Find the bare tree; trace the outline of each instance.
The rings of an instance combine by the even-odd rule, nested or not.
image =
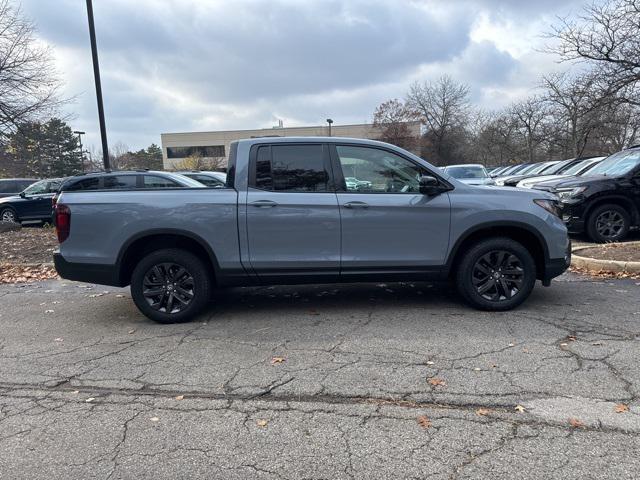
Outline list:
[[[552,52],[558,54],[562,60],[577,60],[589,63],[599,72],[601,81],[600,85],[607,93],[617,93],[624,89],[629,93],[629,86],[636,87],[640,77],[640,0],[607,0],[601,3],[594,3],[584,8],[584,13],[576,19],[565,18],[560,20],[559,25],[555,26],[550,36],[560,41],[558,45],[548,49]],[[628,102],[640,105],[640,99],[633,94],[623,99]]]
[[[373,127],[380,131],[380,140],[411,150],[417,146],[419,139],[414,137],[407,123],[412,120],[412,113],[403,102],[397,99],[392,99],[384,102],[377,107],[374,113],[373,122]]]
[[[517,134],[521,137],[525,150],[526,160],[531,163],[535,161],[541,144],[545,141],[545,121],[549,115],[549,109],[541,98],[534,96],[512,104],[508,111],[515,123]]]
[[[455,137],[459,135],[465,126],[469,109],[469,89],[467,85],[454,81],[449,75],[444,75],[434,82],[415,83],[410,88],[406,101],[407,106],[413,111],[414,115],[422,121],[427,129],[426,135],[436,160],[440,162],[448,163],[455,158],[456,148]]]
[[[61,102],[58,95],[60,84],[52,65],[52,57],[49,48],[40,46],[36,41],[34,24],[24,18],[19,8],[14,8],[8,0],[0,0],[0,137],[16,130],[22,123],[40,120],[53,114]]]
[[[558,142],[562,145],[565,155],[576,157],[582,156],[593,133],[602,123],[604,109],[615,104],[610,98],[599,96],[596,80],[597,75],[589,74],[574,76],[565,73],[548,75],[543,78],[543,87],[546,91],[545,98],[549,106],[554,123],[553,128]]]

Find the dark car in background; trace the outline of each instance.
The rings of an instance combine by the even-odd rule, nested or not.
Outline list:
[[[17,195],[0,198],[0,220],[4,222],[15,222],[36,221],[51,222],[51,210],[52,198],[58,191],[65,178],[39,180],[26,188]]]
[[[608,157],[581,176],[547,186],[540,184],[533,188],[554,193],[559,197],[562,217],[571,233],[586,233],[594,241],[602,243],[620,241],[624,239],[632,227],[640,226],[640,146],[624,150]]]
[[[22,191],[32,184],[38,181],[38,179],[22,178],[13,178],[9,179],[0,179],[0,198],[11,196],[14,196]]]
[[[199,182],[180,174],[169,172],[140,170],[142,171],[125,171],[97,172],[71,177],[64,182],[60,189],[61,192],[65,192],[93,190],[125,190],[148,189],[180,188],[187,187],[204,188],[203,184]]]

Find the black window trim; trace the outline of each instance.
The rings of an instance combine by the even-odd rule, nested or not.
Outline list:
[[[287,142],[259,143],[252,145],[249,154],[249,165],[248,188],[256,190],[279,194],[307,194],[311,193],[324,194],[326,193],[335,194],[336,190],[336,184],[334,180],[334,171],[331,160],[329,148],[327,142],[316,142],[311,141],[307,142]],[[256,187],[256,170],[257,152],[260,147],[267,147],[271,150],[272,146],[322,146],[324,167],[329,177],[327,181],[327,190],[314,192],[302,191],[298,191],[268,190]],[[273,159],[271,153],[269,158]]]
[[[450,190],[454,190],[454,186],[443,178],[440,174],[421,164],[406,155],[389,148],[383,146],[363,144],[347,142],[331,142],[330,146],[331,162],[334,174],[336,189],[336,193],[363,194],[392,194],[413,195],[420,194],[417,192],[362,192],[347,190],[345,178],[339,158],[336,147],[340,146],[357,147],[381,150],[395,155],[408,161],[419,168],[427,172]]]

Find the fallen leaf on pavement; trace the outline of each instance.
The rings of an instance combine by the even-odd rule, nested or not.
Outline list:
[[[88,398],[84,401],[87,403],[93,402],[96,399],[93,397],[89,397],[91,398]]]
[[[577,428],[581,428],[585,426],[585,425],[583,422],[576,418],[570,418],[569,421],[569,423],[572,427]]]
[[[262,427],[266,427],[268,425],[268,421],[263,419],[261,419],[256,422],[256,424],[257,426]]]
[[[271,360],[271,364],[274,365],[282,363],[286,360],[285,359],[284,357],[273,357]]]
[[[491,412],[491,410],[486,408],[478,408],[475,412],[477,415],[482,416],[486,416],[490,414]]]
[[[560,347],[567,347],[568,345],[568,343],[560,343]]]
[[[44,314],[45,313],[46,314],[50,314],[54,313],[54,310],[45,310]]]
[[[515,410],[521,413],[523,413],[525,411],[525,407],[521,405],[516,405]]]
[[[417,421],[419,425],[423,428],[427,429],[431,427],[432,425],[431,421],[430,420],[426,415],[422,415],[417,418]]]
[[[624,413],[629,411],[629,409],[628,405],[624,404],[616,404],[614,410],[617,413]]]
[[[134,334],[136,330],[134,329],[132,329],[128,331],[128,334]]]
[[[56,342],[63,342],[64,340],[63,338],[59,337],[58,337],[53,340]]]
[[[432,361],[427,361],[426,364],[429,365],[433,365],[436,363]]]
[[[184,399],[184,395],[179,395],[175,397],[176,398],[174,399],[179,401]]]
[[[70,392],[70,393],[76,395],[74,394],[78,394],[81,393],[77,390],[75,391]]]
[[[428,383],[432,385],[433,386],[443,386],[446,384],[445,380],[437,377],[433,377],[428,379]]]
[[[159,418],[157,417],[151,417],[150,420],[152,422],[158,422],[159,420]]]
[[[569,335],[567,338],[567,340],[572,341],[576,341],[577,339],[577,337],[573,335]]]

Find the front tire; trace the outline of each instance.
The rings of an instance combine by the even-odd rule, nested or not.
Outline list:
[[[527,299],[533,289],[536,279],[536,267],[534,259],[528,250],[521,244],[509,238],[497,237],[480,241],[471,247],[463,256],[458,265],[458,269],[456,273],[456,285],[457,289],[467,303],[478,309],[490,311],[505,311],[515,308]]]
[[[620,206],[615,204],[605,204],[595,209],[589,216],[587,223],[587,232],[589,237],[594,241],[598,243],[617,242],[622,241],[627,235],[629,231],[631,223],[631,219],[627,210]]]
[[[132,298],[140,311],[150,319],[163,324],[187,322],[192,319],[202,311],[211,297],[212,281],[208,268],[202,260],[187,251],[179,249],[163,249],[151,253],[144,257],[136,266],[132,274],[131,283],[131,290]]]
[[[18,218],[17,214],[13,208],[9,207],[6,207],[0,210],[0,222],[18,223]]]

